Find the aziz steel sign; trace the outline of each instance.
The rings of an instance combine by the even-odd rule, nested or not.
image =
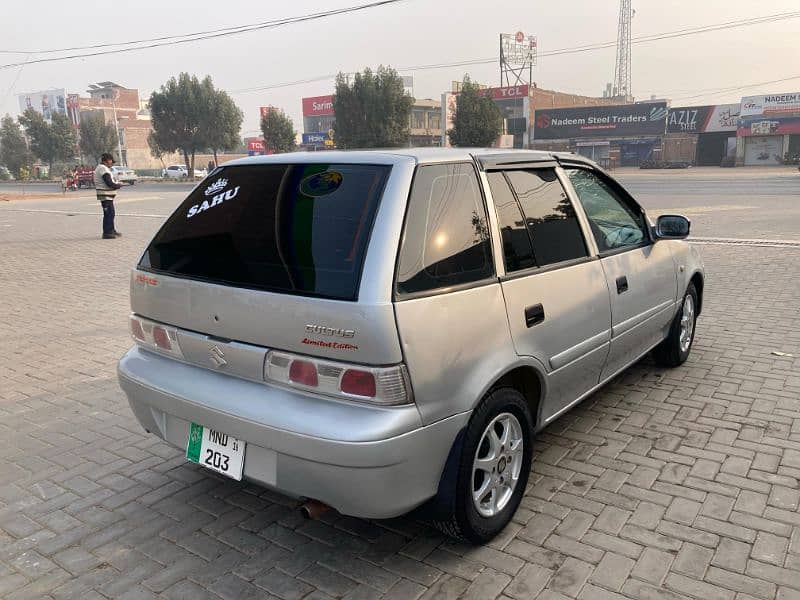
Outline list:
[[[667,133],[699,133],[732,132],[736,131],[739,117],[740,104],[727,104],[725,105],[713,105],[686,107],[676,107],[670,109],[667,121]]]
[[[556,109],[541,109],[536,111],[534,129],[534,139],[563,139],[588,137],[661,135],[665,133],[667,110],[666,102]]]

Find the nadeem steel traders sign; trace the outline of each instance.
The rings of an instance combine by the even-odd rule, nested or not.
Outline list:
[[[590,137],[661,135],[665,133],[667,110],[666,102],[556,109],[537,109],[535,117],[534,139],[562,139]]]

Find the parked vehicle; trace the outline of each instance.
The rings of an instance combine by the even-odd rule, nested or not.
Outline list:
[[[77,169],[77,173],[75,178],[76,184],[78,188],[94,188],[94,167],[82,166]]]
[[[135,170],[125,166],[119,166],[115,165],[111,167],[112,174],[112,178],[120,183],[126,183],[134,186],[138,178]]]
[[[132,274],[130,328],[136,345],[119,361],[119,382],[143,428],[184,450],[188,459],[236,480],[244,478],[301,499],[313,499],[354,517],[389,518],[418,508],[446,533],[478,544],[491,540],[509,521],[520,503],[530,474],[533,435],[652,350],[659,365],[680,366],[690,353],[704,290],[703,265],[694,248],[685,243],[690,224],[684,216],[663,215],[652,225],[641,206],[610,176],[579,155],[534,152],[401,149],[391,152],[301,153],[249,158],[228,163],[187,197],[153,238]]]
[[[188,178],[188,169],[187,165],[170,165],[162,170],[162,176],[168,178]],[[205,168],[196,167],[194,170],[194,177],[197,179],[201,179],[207,177],[207,172]]]

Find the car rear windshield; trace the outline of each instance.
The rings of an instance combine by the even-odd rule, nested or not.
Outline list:
[[[198,186],[167,221],[148,247],[139,265],[143,269],[234,286],[347,300],[356,300],[367,243],[377,208],[390,170],[389,166],[358,164],[260,164],[254,165],[223,167]]]

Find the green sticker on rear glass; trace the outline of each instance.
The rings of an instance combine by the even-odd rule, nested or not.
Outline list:
[[[341,185],[343,181],[343,174],[337,171],[327,171],[315,174],[307,177],[302,180],[299,187],[301,193],[307,196],[314,197],[321,197],[335,192]]]

